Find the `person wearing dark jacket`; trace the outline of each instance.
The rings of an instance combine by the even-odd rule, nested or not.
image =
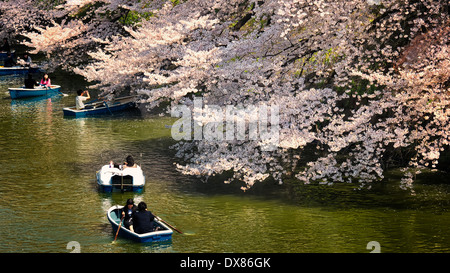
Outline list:
[[[3,44],[0,48],[0,51],[9,52],[10,50],[10,46],[8,42],[7,38],[4,38],[3,40]]]
[[[10,52],[7,53],[7,57],[4,61],[4,67],[11,67],[15,65],[16,63],[13,58]]]
[[[31,74],[28,74],[28,78],[24,81],[25,88],[32,89],[34,89],[35,85],[37,85],[37,83],[33,78]]]
[[[122,217],[124,217],[124,221],[123,223],[125,227],[134,232],[133,219],[133,215],[136,211],[137,208],[134,203],[133,199],[129,198],[131,199],[128,199],[123,209],[122,213]]]
[[[155,216],[149,211],[147,211],[147,206],[145,202],[140,202],[138,205],[138,209],[133,215],[133,222],[134,232],[141,234],[150,232],[154,231],[154,227],[155,225],[154,220]]]

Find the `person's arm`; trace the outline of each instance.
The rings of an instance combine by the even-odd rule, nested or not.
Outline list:
[[[150,221],[154,221],[155,217],[150,211],[150,216],[149,214],[150,218]]]
[[[86,94],[87,94],[86,100],[90,99],[90,95],[88,91],[87,90],[83,92]]]

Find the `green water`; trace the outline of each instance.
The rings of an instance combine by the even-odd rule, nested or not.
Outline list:
[[[50,99],[12,101],[7,93],[7,87],[21,85],[22,78],[0,78],[0,252],[70,252],[66,247],[70,241],[79,242],[82,252],[371,252],[365,248],[370,240],[379,242],[382,252],[449,252],[450,245],[449,187],[443,184],[424,184],[416,186],[415,196],[396,187],[386,186],[373,190],[358,191],[346,186],[297,188],[293,194],[284,186],[261,186],[246,194],[235,187],[215,181],[206,183],[183,176],[174,170],[170,133],[171,118],[128,115],[115,117],[76,119],[63,118],[61,107],[74,105],[74,91],[85,84],[76,77],[58,76],[54,82],[61,85],[63,93],[70,93],[68,97],[57,96]],[[172,241],[164,243],[140,244],[120,238],[113,244],[114,235],[106,217],[106,211],[111,205],[124,204],[127,198],[146,201],[151,211],[186,233],[174,233]],[[95,172],[110,160],[122,161],[129,153],[143,166],[147,183],[144,193],[118,193],[108,194],[97,192]]]

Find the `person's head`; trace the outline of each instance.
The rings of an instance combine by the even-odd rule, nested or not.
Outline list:
[[[77,95],[80,96],[84,93],[83,92],[80,88],[78,91],[77,89]]]
[[[145,211],[147,208],[147,206],[145,202],[141,201],[138,205],[138,210],[141,211]]]
[[[130,154],[126,159],[126,164],[129,168],[130,167],[134,166],[135,162],[134,163],[134,159]]]
[[[133,199],[129,198],[128,200],[127,198],[126,205],[128,208],[129,209],[130,209],[134,206],[134,202]]]
[[[43,79],[47,80],[49,78],[48,74],[44,74]]]

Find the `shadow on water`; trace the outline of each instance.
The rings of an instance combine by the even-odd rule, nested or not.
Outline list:
[[[450,186],[447,181],[450,181],[449,175],[445,173],[437,173],[425,174],[418,177],[411,188],[402,188],[400,182],[402,175],[397,170],[392,170],[386,173],[385,178],[381,181],[371,183],[361,188],[358,184],[342,183],[336,183],[332,185],[322,185],[316,184],[304,185],[297,181],[289,181],[286,183],[289,190],[290,199],[298,205],[340,208],[374,208],[399,209],[428,209],[436,211],[446,211],[450,205]]]

